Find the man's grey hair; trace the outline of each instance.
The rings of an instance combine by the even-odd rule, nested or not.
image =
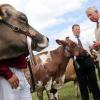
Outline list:
[[[98,12],[98,10],[94,7],[88,7],[86,11],[86,13],[91,12],[91,11]]]

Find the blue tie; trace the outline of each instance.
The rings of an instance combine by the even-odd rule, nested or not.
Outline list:
[[[76,36],[78,43],[79,46],[83,48],[81,41],[79,38],[79,36]]]

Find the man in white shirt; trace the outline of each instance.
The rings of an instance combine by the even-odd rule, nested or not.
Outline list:
[[[89,87],[89,91],[90,89],[93,95],[94,100],[100,100],[100,93],[99,88],[97,82],[95,70],[94,63],[92,59],[89,54],[89,42],[86,41],[88,40],[83,39],[85,38],[80,37],[80,26],[78,24],[74,24],[72,27],[73,37],[70,38],[75,42],[79,44],[78,45],[85,49],[86,51],[82,56],[82,54],[76,57],[76,61],[79,65],[79,67],[75,66],[75,70],[77,75],[77,77],[79,84],[81,94],[82,98],[82,100],[89,100],[89,94],[88,89]]]
[[[88,9],[87,7],[86,13],[88,17],[91,21],[96,23],[97,25],[95,32],[96,41],[94,45],[93,44],[93,48],[97,50],[98,52],[99,68],[100,66],[100,14],[98,10],[94,7],[89,7]]]

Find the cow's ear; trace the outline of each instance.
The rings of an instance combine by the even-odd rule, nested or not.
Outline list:
[[[66,46],[67,44],[65,40],[61,40],[57,39],[56,42],[60,45]]]
[[[3,18],[3,12],[1,8],[1,5],[0,8],[0,20],[4,19]]]
[[[57,39],[56,38],[56,43],[60,45],[62,45],[62,44],[61,40]]]

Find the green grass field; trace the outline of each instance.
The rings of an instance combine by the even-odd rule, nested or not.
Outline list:
[[[81,100],[81,97],[77,98],[77,97],[75,97],[75,95],[74,95],[74,85],[73,82],[69,82],[63,85],[62,88],[59,90],[60,100]],[[33,93],[33,100],[39,100],[37,99],[36,92],[35,93]],[[47,96],[44,90],[44,100],[49,100],[47,99]],[[90,100],[94,100],[92,99],[92,95],[90,94]],[[100,82],[99,82],[100,83]],[[100,85],[100,84],[99,85]]]
[[[74,83],[72,82],[67,82],[67,83],[63,85],[61,89],[58,91],[59,93],[60,100],[81,100],[81,95],[79,98],[75,97],[74,90]],[[33,95],[33,100],[38,100],[37,97],[36,92],[34,93],[33,93],[32,97]],[[44,100],[48,100],[45,90],[44,93]],[[98,73],[97,76],[97,78],[99,86],[100,88],[100,81],[98,77]],[[93,100],[93,98],[90,92],[89,96],[90,94],[90,100]],[[97,69],[96,72],[97,74]]]

